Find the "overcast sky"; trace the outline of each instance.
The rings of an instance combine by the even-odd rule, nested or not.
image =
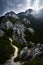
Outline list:
[[[31,7],[37,10],[40,6],[43,7],[43,0],[0,0],[0,15],[1,15],[8,11],[13,11],[17,13],[20,12],[25,11],[27,9],[31,8]]]

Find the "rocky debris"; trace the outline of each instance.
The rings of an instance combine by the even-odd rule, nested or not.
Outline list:
[[[41,48],[42,49],[43,48],[43,44],[39,43],[35,43],[31,41],[30,40],[29,45],[31,45],[33,48],[36,47],[40,49]]]
[[[30,51],[26,46],[25,49],[24,47],[20,53],[19,58],[23,59],[23,61],[25,61],[29,60],[33,58],[38,54],[41,53],[39,49],[40,48],[32,48]]]
[[[25,47],[21,50],[19,57],[22,58],[25,56],[28,51],[28,49],[29,48]]]
[[[38,54],[40,53],[39,47],[38,49],[36,46],[35,50],[33,47],[32,51],[33,53],[33,57],[34,57]]]
[[[27,59],[27,55],[29,55],[31,51],[31,50],[28,49],[28,47],[24,47],[21,51],[19,57],[21,59],[24,61],[26,57]]]

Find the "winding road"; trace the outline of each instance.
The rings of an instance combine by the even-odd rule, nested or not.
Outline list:
[[[3,65],[21,65],[21,63],[19,62],[14,62],[14,60],[18,55],[18,48],[14,45],[11,43],[13,42],[12,38],[9,37],[10,43],[11,45],[14,49],[14,56],[12,56],[10,60],[9,60]]]
[[[10,42],[11,46],[15,49],[14,56],[10,59],[12,59],[12,62],[18,55],[18,48],[14,45],[12,44],[13,40],[9,37],[9,41],[10,39],[11,43]]]

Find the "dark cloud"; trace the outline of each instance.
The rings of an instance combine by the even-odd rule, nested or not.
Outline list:
[[[36,0],[0,0],[0,15],[5,14],[3,13],[11,10],[12,10],[16,12],[18,12],[23,11],[27,9],[31,6],[33,5]],[[40,4],[41,7],[43,4],[43,0],[38,0],[41,1],[37,4]],[[29,4],[30,4],[30,5],[29,6]]]
[[[0,15],[4,12],[6,7],[5,7],[7,3],[7,2],[4,1],[6,0],[0,0]]]
[[[7,11],[13,10],[17,12],[18,8],[18,4],[24,4],[25,5],[26,4],[26,0],[0,0],[0,15]]]

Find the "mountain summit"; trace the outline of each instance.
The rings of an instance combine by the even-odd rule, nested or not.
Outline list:
[[[25,16],[27,16],[33,12],[35,10],[31,9],[29,9],[25,11]]]
[[[12,17],[15,19],[19,19],[18,18],[17,14],[12,11],[9,12],[5,14],[6,18],[7,16]]]

